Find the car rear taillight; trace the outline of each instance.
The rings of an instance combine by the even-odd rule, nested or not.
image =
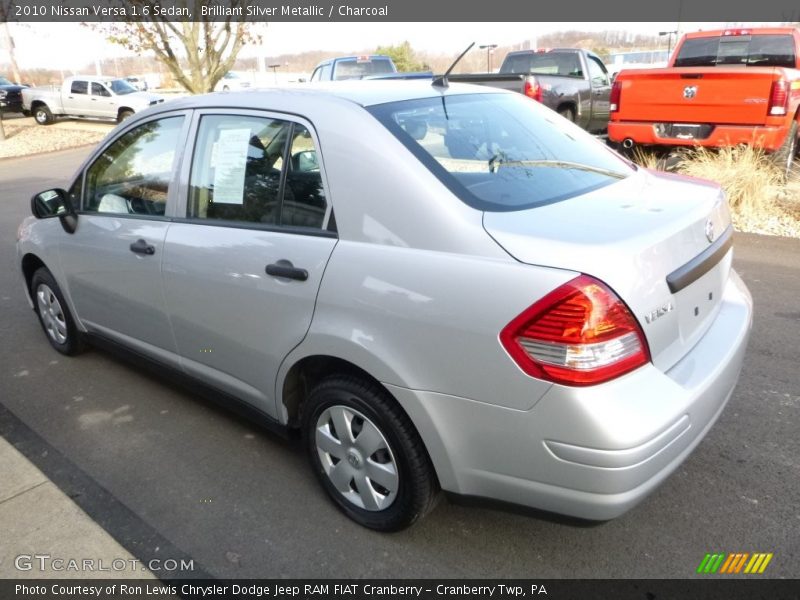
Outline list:
[[[789,86],[786,80],[773,81],[768,108],[768,114],[776,116],[787,115],[789,92]]]
[[[603,283],[587,275],[581,275],[555,290],[527,309],[507,325],[500,334],[501,344],[521,369],[533,377],[572,386],[585,386],[604,382],[636,369],[649,361],[649,351],[640,326],[630,311],[618,296]]]
[[[621,93],[621,82],[615,81],[612,86],[610,94],[609,103],[609,108],[610,112],[615,112],[619,111],[620,107]]]
[[[535,77],[531,76],[527,76],[525,80],[523,92],[524,92],[524,95],[539,102],[542,102],[543,96],[543,91],[541,86]]]

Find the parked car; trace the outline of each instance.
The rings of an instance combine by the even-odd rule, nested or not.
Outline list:
[[[14,83],[3,76],[0,76],[0,112],[5,113],[15,113],[13,112],[23,113],[24,109],[22,103],[22,91],[26,86]]]
[[[556,48],[510,52],[502,63],[498,74],[468,74],[450,75],[449,79],[453,81],[498,87],[523,94],[542,103],[589,132],[604,132],[608,125],[611,82],[606,68],[601,59],[592,53],[582,49]]]
[[[148,91],[148,85],[147,81],[144,77],[130,76],[125,78],[126,83],[127,82],[138,91]]]
[[[776,162],[787,176],[792,169],[800,137],[800,29],[788,27],[715,30],[689,33],[681,38],[666,69],[623,71],[614,82],[608,138],[630,150],[636,145],[718,147],[742,144],[749,144],[773,153]]]
[[[311,82],[337,81],[370,78],[376,76],[396,74],[397,69],[390,56],[380,55],[363,55],[361,56],[351,56],[334,58],[323,61],[316,66],[310,78]]]
[[[86,160],[66,187],[33,196],[33,214],[18,228],[18,263],[30,302],[53,349],[72,356],[88,341],[122,348],[203,385],[223,404],[247,403],[263,422],[285,433],[302,432],[313,471],[335,504],[355,521],[376,530],[395,530],[409,525],[432,508],[440,487],[454,494],[482,496],[589,519],[609,519],[622,514],[654,490],[690,453],[720,415],[738,378],[751,326],[751,296],[732,267],[732,225],[724,194],[715,184],[638,168],[581,129],[521,95],[485,87],[374,80],[184,98],[148,109],[119,125]]]
[[[249,88],[251,86],[250,82],[244,79],[240,74],[232,71],[226,73],[216,85],[214,89],[216,91],[238,91]]]
[[[39,125],[50,125],[58,116],[102,118],[114,119],[119,122],[148,107],[164,102],[164,97],[155,94],[138,91],[125,80],[96,76],[74,76],[66,79],[60,89],[54,90],[42,88],[25,88],[22,93],[23,108],[31,112]]]

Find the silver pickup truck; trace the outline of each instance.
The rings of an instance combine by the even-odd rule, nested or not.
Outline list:
[[[23,109],[31,112],[38,124],[47,125],[53,122],[57,116],[113,119],[119,122],[149,106],[163,102],[165,98],[152,93],[138,91],[129,83],[123,79],[98,76],[75,76],[66,79],[60,89],[53,90],[45,88],[27,88],[23,90],[22,97]]]

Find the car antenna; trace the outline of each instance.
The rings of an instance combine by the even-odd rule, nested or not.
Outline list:
[[[473,41],[458,57],[450,66],[445,73],[441,76],[434,79],[431,86],[445,88],[449,87],[448,79],[447,79],[450,73],[463,57],[475,44]]]

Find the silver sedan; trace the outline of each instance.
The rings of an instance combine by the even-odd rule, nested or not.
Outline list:
[[[751,296],[732,267],[732,228],[725,196],[715,184],[640,169],[547,108],[521,95],[445,82],[373,82],[333,84],[193,97],[153,107],[124,122],[93,152],[64,189],[48,190],[32,198],[33,214],[19,227],[18,258],[26,292],[51,345],[62,354],[76,354],[88,343],[117,346],[197,382],[222,403],[243,404],[258,418],[283,432],[303,434],[313,470],[327,494],[349,517],[369,528],[392,531],[408,526],[432,508],[440,491],[499,500],[598,521],[619,516],[644,498],[684,460],[720,415],[737,382],[753,318]]]

